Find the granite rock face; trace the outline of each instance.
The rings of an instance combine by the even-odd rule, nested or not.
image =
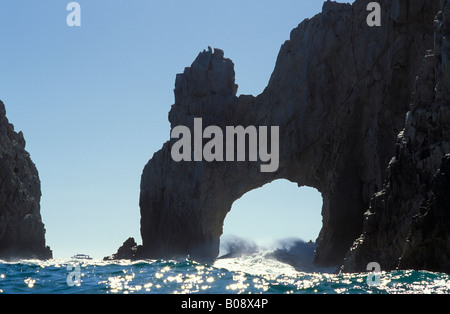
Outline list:
[[[142,256],[154,258],[187,257],[205,260],[217,258],[224,220],[234,201],[250,191],[278,179],[287,179],[301,186],[311,186],[320,191],[323,197],[323,226],[317,241],[316,263],[323,265],[341,265],[351,245],[362,233],[367,210],[372,196],[381,189],[386,178],[386,168],[398,149],[396,142],[399,132],[403,129],[417,73],[427,49],[434,44],[433,21],[439,6],[439,0],[378,1],[382,8],[382,27],[368,27],[366,1],[358,0],[352,5],[325,1],[322,13],[304,21],[291,32],[290,39],[282,45],[274,71],[264,92],[256,97],[249,95],[237,95],[233,64],[220,49],[203,51],[184,73],[177,75],[175,86],[175,103],[170,110],[169,119],[172,129],[182,124],[194,132],[194,118],[203,118],[203,126],[279,126],[279,169],[272,173],[260,173],[260,162],[208,162],[202,161],[176,162],[171,159],[171,149],[175,142],[172,138],[157,152],[144,168],[141,181],[140,205],[141,213]],[[424,89],[421,97],[430,97]]]
[[[450,69],[448,65],[450,58],[450,43],[447,39],[450,34],[450,1],[441,1],[442,6],[434,21],[435,27],[434,50],[428,51],[423,61],[415,83],[410,109],[406,116],[405,128],[398,135],[396,152],[389,165],[385,182],[381,191],[374,196],[366,213],[363,233],[355,242],[346,258],[344,266],[344,271],[363,271],[369,262],[378,262],[383,270],[402,269],[423,269],[450,273],[450,204],[449,199],[450,187],[449,183],[450,135]]]
[[[0,259],[32,258],[43,259],[48,259],[52,257],[52,253],[49,247],[45,245],[45,230],[40,213],[40,199],[41,195],[40,182],[37,170],[29,155],[25,150],[25,141],[22,132],[16,133],[12,124],[8,122],[4,105],[0,100]]]

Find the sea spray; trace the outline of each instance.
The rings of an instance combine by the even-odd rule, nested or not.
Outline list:
[[[314,261],[316,245],[313,241],[306,242],[301,239],[295,238],[288,238],[277,241],[277,248],[265,255],[270,258],[273,258],[279,261],[293,266],[296,270],[301,271],[313,271],[317,269],[317,266],[314,265]]]
[[[256,253],[260,251],[260,249],[257,244],[253,241],[249,239],[245,239],[245,238],[233,235],[226,235],[221,240],[221,253],[219,259],[235,257],[239,257],[244,255],[248,255]]]
[[[273,241],[273,243],[263,246],[257,244],[252,240],[233,235],[226,235],[221,240],[221,254],[219,259],[229,258],[233,258],[252,255],[256,253],[264,254],[266,258],[270,258],[293,266],[296,270],[303,271],[312,271],[317,268],[314,264],[314,260],[316,247],[315,243],[311,241],[307,242],[299,238],[289,238]]]

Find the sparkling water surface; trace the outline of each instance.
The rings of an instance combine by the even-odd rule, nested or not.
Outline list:
[[[57,259],[46,261],[23,261],[12,263],[0,262],[0,294],[140,294],[144,293],[153,294],[385,294],[390,293],[413,294],[450,294],[450,275],[423,271],[404,271],[382,272],[379,277],[379,285],[368,285],[370,273],[350,274],[335,274],[328,272],[301,272],[286,264],[267,258],[260,254],[245,257],[219,260],[212,265],[201,264],[191,261],[172,261],[158,260],[107,262],[99,260],[78,261],[65,259]]]

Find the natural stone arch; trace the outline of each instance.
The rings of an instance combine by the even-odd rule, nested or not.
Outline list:
[[[262,187],[248,192],[232,204],[232,208],[225,218],[221,240],[221,252],[232,244],[234,239],[242,239],[242,243],[249,242],[262,249],[274,248],[280,244],[294,241],[315,242],[322,226],[322,219],[321,212],[323,201],[321,193],[313,187],[299,187],[291,181],[281,179],[270,182]]]
[[[397,135],[403,126],[415,75],[426,46],[432,42],[432,23],[423,23],[425,19],[433,20],[436,1],[383,2],[382,28],[375,30],[366,25],[366,2],[357,0],[353,5],[325,2],[322,13],[300,24],[291,34],[291,39],[282,46],[275,69],[267,87],[259,97],[242,95],[237,98],[233,62],[224,58],[222,50],[201,52],[190,68],[177,76],[175,87],[175,102],[169,114],[172,129],[179,125],[188,126],[193,133],[193,119],[200,116],[205,126],[280,126],[280,167],[275,173],[260,173],[259,162],[174,162],[171,157],[172,140],[164,144],[145,167],[142,175],[140,196],[142,248],[139,256],[154,258],[188,256],[197,259],[215,259],[219,251],[219,241],[225,216],[234,201],[249,191],[277,179],[287,179],[301,186],[307,185],[316,188],[323,195],[323,222],[316,259],[321,264],[340,264],[352,243],[361,233],[364,215],[371,197],[382,184],[386,167],[393,154]]]

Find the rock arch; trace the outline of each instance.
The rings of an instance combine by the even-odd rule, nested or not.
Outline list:
[[[192,129],[194,117],[202,117],[204,125],[280,126],[280,167],[275,173],[260,173],[258,162],[174,162],[171,157],[171,150],[174,140],[166,142],[147,164],[142,174],[140,199],[142,247],[139,255],[151,258],[170,258],[189,255],[195,259],[207,260],[217,258],[223,222],[234,201],[249,191],[277,179],[287,179],[301,186],[307,185],[316,188],[323,196],[323,226],[318,241],[316,261],[321,264],[340,264],[353,241],[362,233],[363,219],[371,197],[382,184],[386,167],[394,152],[396,138],[403,125],[415,76],[426,47],[431,46],[433,37],[432,22],[439,1],[379,1],[382,7],[382,27],[371,28],[366,25],[366,1],[357,1],[352,5],[325,1],[322,13],[303,22],[291,32],[291,38],[282,45],[274,71],[264,92],[256,97],[248,95],[237,96],[233,63],[219,49],[203,51],[183,74],[177,75],[175,86],[175,103],[168,114],[172,129],[181,124]]]
[[[225,218],[221,240],[221,251],[224,244],[222,240],[235,237],[254,242],[264,248],[269,248],[283,240],[301,240],[307,242],[311,241],[315,242],[319,234],[322,224],[321,210],[323,203],[322,195],[315,189],[307,186],[299,188],[296,184],[284,179],[280,179],[267,184],[260,188],[248,192],[232,204],[232,208]]]

